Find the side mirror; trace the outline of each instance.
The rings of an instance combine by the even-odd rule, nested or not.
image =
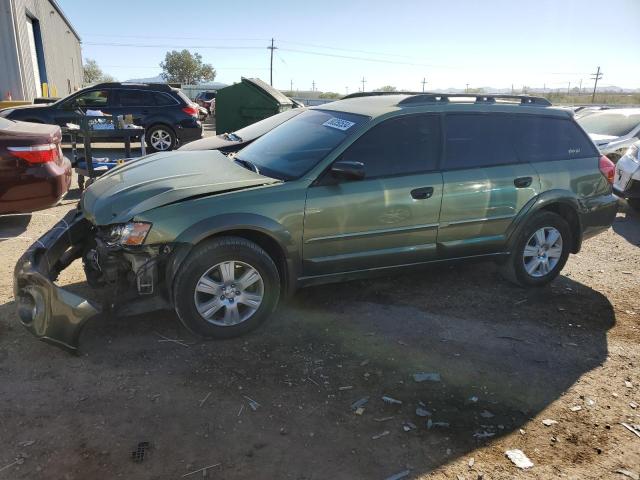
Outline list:
[[[333,177],[337,179],[350,180],[361,180],[365,178],[365,168],[363,162],[351,161],[338,161],[332,164],[331,170],[330,170]]]

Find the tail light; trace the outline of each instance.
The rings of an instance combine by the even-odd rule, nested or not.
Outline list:
[[[610,184],[614,184],[615,170],[615,165],[606,155],[602,155],[599,160],[599,168],[601,172]]]
[[[7,147],[7,149],[12,156],[23,159],[24,160],[31,164],[42,164],[55,161],[59,159],[59,149],[58,145],[53,143],[49,144],[38,145],[19,147]]]
[[[199,113],[199,111],[198,107],[194,104],[191,104],[181,109],[183,110],[182,111],[189,115],[190,115],[197,118]]]

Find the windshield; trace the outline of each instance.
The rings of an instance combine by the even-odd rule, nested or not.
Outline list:
[[[238,152],[236,156],[239,160],[253,164],[259,172],[265,175],[286,180],[299,178],[311,169],[347,137],[356,130],[358,125],[369,119],[365,116],[340,112],[317,110],[307,110],[297,116],[272,130],[248,146]]]
[[[630,133],[636,127],[640,124],[640,114],[630,114],[606,112],[596,113],[577,119],[577,121],[587,133],[612,136],[624,136]]]
[[[244,141],[248,141],[262,136],[279,125],[305,111],[305,109],[291,109],[259,121],[234,132],[233,135],[239,137]]]

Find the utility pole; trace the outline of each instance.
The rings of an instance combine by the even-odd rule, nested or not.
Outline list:
[[[599,65],[597,68],[597,72],[596,73],[591,75],[591,78],[595,81],[594,83],[594,87],[592,97],[592,103],[594,103],[598,80],[602,79],[603,74],[600,70],[600,69]]]
[[[273,58],[274,50],[278,48],[274,46],[274,40],[272,37],[271,41],[271,45],[266,48],[271,51],[270,54],[270,85],[273,86]]]
[[[422,83],[421,81],[422,85],[422,92],[426,91],[425,90],[426,78],[423,78]]]
[[[469,91],[469,85],[471,84],[467,83],[466,82],[466,86],[465,93],[468,93]]]
[[[580,79],[579,88],[579,94],[582,94],[582,79]]]
[[[312,91],[315,91],[315,80],[313,80],[312,83]]]
[[[568,85],[567,94],[570,95],[570,89],[571,83],[569,80]]]
[[[511,93],[513,96],[514,92],[514,86],[512,83],[511,88]]]
[[[364,75],[361,81],[362,83],[362,92],[366,91],[365,90],[365,85],[366,81],[364,77]]]
[[[293,81],[291,78],[290,83],[290,90],[292,93],[293,95]]]
[[[345,87],[346,91],[347,96],[349,92],[349,90],[348,86]]]
[[[546,83],[543,83],[543,93],[546,93]]]

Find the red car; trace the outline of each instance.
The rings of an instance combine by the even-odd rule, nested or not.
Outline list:
[[[52,125],[21,122],[0,118],[0,214],[13,213],[25,213],[50,207],[57,204],[65,195],[69,189],[72,175],[70,161],[63,156],[61,145],[61,132],[60,127]]]

